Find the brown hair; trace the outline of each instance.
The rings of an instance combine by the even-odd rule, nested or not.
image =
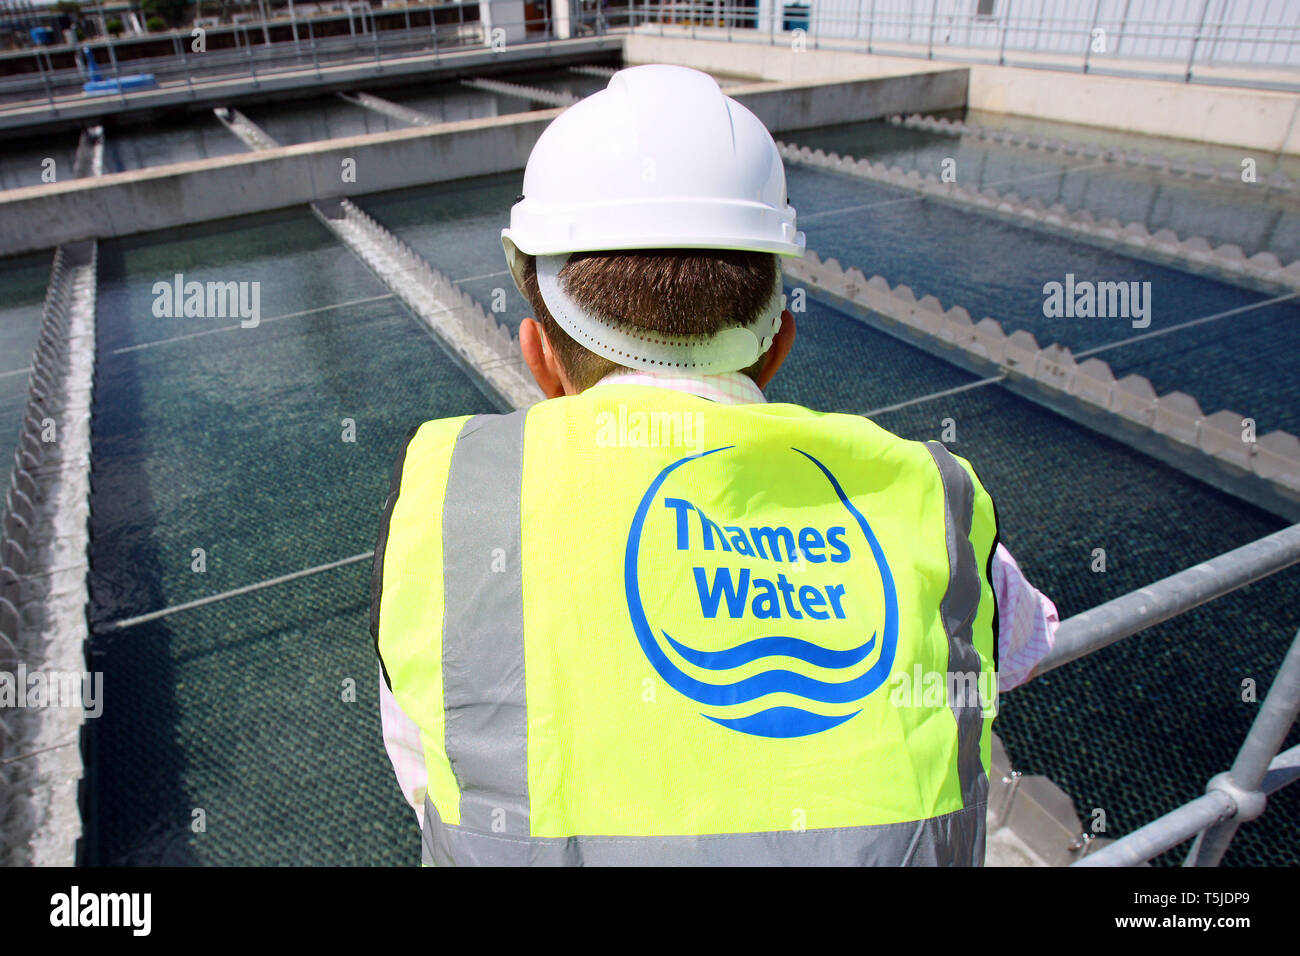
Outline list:
[[[579,307],[608,321],[629,327],[671,335],[711,335],[725,328],[751,324],[771,294],[778,267],[776,254],[734,250],[683,250],[653,249],[595,253],[574,253],[559,273],[564,289]],[[523,269],[523,291],[570,381],[580,392],[622,366],[579,345],[556,322],[547,309],[538,289],[535,257],[526,256]],[[766,354],[745,372],[753,379],[762,367]]]

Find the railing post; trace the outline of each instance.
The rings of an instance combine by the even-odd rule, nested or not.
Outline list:
[[[52,111],[57,112],[51,84],[47,73],[38,53],[36,58],[41,76]]]
[[[1093,15],[1091,21],[1085,40],[1085,54],[1083,66],[1083,73],[1088,73],[1091,51],[1092,53],[1093,33],[1096,29],[1100,12],[1101,0],[1095,0]]]
[[[1000,45],[998,62],[1000,66],[1005,65],[1005,51],[1008,33],[1012,0],[1007,0],[1003,18],[1003,27]]]
[[[119,98],[124,105],[127,101],[124,89],[121,84],[121,79],[120,66],[116,58],[115,51],[111,36],[106,37],[114,74],[115,78],[118,82]]]
[[[1185,73],[1185,82],[1190,82],[1193,70],[1193,67],[1196,51],[1199,44],[1210,4],[1210,0],[1204,0],[1200,18],[1190,51]]]
[[[185,43],[178,38],[177,46],[185,73],[186,77],[187,87],[191,95],[194,96],[191,74],[188,64],[187,56],[185,52]]]
[[[1260,790],[1270,763],[1276,755],[1300,712],[1300,631],[1298,631],[1230,770],[1211,781],[1206,791],[1221,790],[1233,798],[1239,809],[1233,817],[1209,828],[1198,836],[1185,862],[1186,866],[1217,866],[1242,822],[1247,822],[1263,810],[1264,797]]]
[[[933,49],[934,33],[936,25],[938,0],[934,0],[930,19],[930,25],[928,43],[927,58],[933,60]]]
[[[1125,5],[1121,20],[1120,28],[1117,35],[1113,53],[1118,57],[1127,26],[1132,0],[1125,0]]]
[[[255,64],[253,55],[251,39],[248,34],[247,25],[244,25],[244,38],[248,54],[248,59],[250,74],[254,87],[257,88],[257,82]]]
[[[871,0],[871,4],[868,17],[867,53],[872,54],[872,45],[874,30],[874,22],[875,0]]]
[[[102,2],[99,3],[100,20],[104,28],[104,36],[113,70],[114,75],[118,82],[119,86],[118,88],[119,96],[123,104],[126,103],[125,93],[121,86],[121,78],[120,71],[116,57],[112,37],[107,28],[107,21]]]
[[[309,43],[311,51],[313,67],[319,81],[321,78],[321,74],[317,56],[317,49],[314,36],[314,25],[313,20],[309,18],[307,21],[309,34]]]

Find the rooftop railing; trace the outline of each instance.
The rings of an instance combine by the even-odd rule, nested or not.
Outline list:
[[[1244,76],[1227,74],[1222,67],[1292,72],[1300,63],[1300,28],[1287,4],[1249,2],[1226,5],[1203,0],[1184,0],[1160,16],[1141,16],[1144,6],[1107,0],[1086,0],[1047,12],[1046,4],[1032,0],[999,0],[983,15],[975,3],[952,0],[814,0],[810,3],[766,2],[757,8],[741,6],[733,0],[658,0],[644,3],[630,0],[631,5],[605,14],[610,26],[689,28],[692,35],[738,42],[756,42],[776,45],[803,44],[811,48],[1036,68],[1073,69],[1088,73],[1300,90],[1300,79],[1293,77]]]

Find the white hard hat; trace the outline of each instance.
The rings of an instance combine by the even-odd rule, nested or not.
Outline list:
[[[732,249],[802,256],[805,242],[787,198],[784,166],[770,132],[750,110],[724,94],[710,75],[680,66],[654,64],[617,71],[605,88],[565,110],[543,131],[528,159],[521,197],[512,208],[510,226],[502,231],[502,243],[514,281],[522,292],[522,253],[547,258],[546,269],[539,257],[539,272],[556,273],[571,252],[643,249]],[[731,361],[707,361],[700,343],[659,342],[660,354],[630,363],[623,348],[603,345],[594,323],[569,300],[550,308],[556,283],[547,283],[542,295],[555,318],[572,334],[576,331],[558,313],[572,316],[582,344],[623,364],[678,365],[716,370]],[[779,307],[772,323],[757,323],[757,341],[765,351],[779,323]],[[663,359],[681,351],[678,345],[691,345],[695,360],[672,363]]]

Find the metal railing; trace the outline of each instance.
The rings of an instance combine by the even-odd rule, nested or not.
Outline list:
[[[1226,65],[1287,69],[1300,67],[1300,23],[1282,22],[1285,9],[1251,3],[1213,6],[1210,0],[1184,0],[1171,16],[1141,16],[1146,5],[1099,0],[1073,5],[1071,14],[1046,14],[1041,0],[1001,0],[990,17],[976,13],[972,4],[945,0],[838,0],[741,6],[737,0],[660,0],[584,12],[579,4],[569,17],[542,16],[494,23],[480,17],[487,4],[462,1],[407,10],[405,21],[393,23],[397,10],[378,10],[348,18],[348,35],[316,36],[315,18],[240,23],[221,29],[237,46],[191,53],[189,33],[158,34],[172,43],[173,55],[118,61],[116,47],[139,40],[92,40],[106,75],[119,80],[123,73],[150,72],[162,83],[183,82],[188,86],[246,75],[252,79],[281,72],[374,60],[380,70],[388,59],[493,44],[492,27],[516,28],[510,46],[651,25],[689,29],[690,35],[751,42],[1050,69],[1065,68],[1116,76],[1155,76],[1210,83],[1248,83],[1255,86],[1300,90],[1300,80],[1233,77],[1204,72],[1204,68]],[[0,79],[0,101],[46,99],[54,108],[59,98],[79,95],[85,69],[51,69],[52,48],[31,51],[36,70]],[[267,42],[266,28],[292,28],[294,38]],[[429,14],[429,24],[412,27],[409,13]],[[434,11],[454,11],[456,22],[438,23]]]
[[[125,74],[152,73],[160,86],[183,84],[189,88],[246,77],[255,83],[273,75],[294,72],[314,72],[318,80],[328,67],[373,63],[378,73],[393,60],[481,48],[497,50],[535,44],[549,45],[563,33],[571,37],[600,35],[606,32],[604,13],[570,18],[560,31],[553,15],[494,21],[481,19],[481,4],[464,1],[417,8],[430,14],[429,22],[419,25],[381,23],[379,18],[393,18],[398,11],[376,10],[357,19],[364,26],[341,35],[317,36],[313,18],[294,21],[295,37],[264,42],[262,22],[246,22],[223,28],[224,35],[235,37],[236,46],[193,53],[191,36],[183,31],[158,35],[157,39],[170,40],[174,51],[170,55],[120,59],[115,50],[129,41],[101,37],[89,43],[102,76],[120,81]],[[0,78],[0,104],[16,107],[43,101],[52,109],[83,98],[81,86],[88,76],[79,49],[76,68],[51,69],[50,52],[68,54],[68,48],[31,51],[35,70]],[[137,93],[121,92],[95,98],[125,102]],[[290,24],[282,20],[268,23],[281,31]]]
[[[342,35],[317,37],[311,20],[302,21],[299,39],[264,43],[257,38],[259,23],[238,24],[231,32],[241,40],[236,47],[192,53],[188,35],[173,34],[173,55],[121,60],[114,55],[115,43],[111,39],[92,48],[93,56],[109,61],[96,64],[104,77],[120,80],[123,75],[152,72],[160,85],[184,82],[188,87],[240,77],[257,79],[283,72],[310,70],[319,73],[322,67],[368,62],[382,63],[387,60],[433,52],[487,45],[481,21],[465,18],[466,4],[456,4],[460,20],[409,28],[373,29]],[[38,56],[38,71],[0,79],[0,102],[45,99],[53,107],[61,97],[79,97],[87,74],[78,53],[79,67],[49,70]],[[130,97],[129,93],[100,98]]]
[[[1041,674],[1070,662],[1300,562],[1300,523],[1289,527],[1068,619],[1060,624],[1053,650],[1040,664],[1036,673]]]
[[[1288,70],[1300,66],[1300,23],[1284,21],[1288,5],[1212,4],[1210,0],[1184,0],[1171,11],[1146,11],[1146,4],[1098,0],[1066,5],[1066,13],[1048,12],[1043,0],[999,0],[992,15],[979,15],[975,4],[953,0],[813,0],[809,3],[763,2],[759,8],[742,6],[735,0],[659,0],[645,3],[629,0],[631,6],[608,17],[611,26],[688,28],[692,36],[814,49],[853,50],[875,54],[1053,69],[1067,68],[1114,76],[1155,76],[1207,83],[1242,83],[1287,89],[1300,88],[1300,79],[1250,80],[1204,72],[1210,67],[1225,66]]]
[[[1300,710],[1300,635],[1298,631],[1231,769],[1209,780],[1206,794],[1080,860],[1076,866],[1130,866],[1145,862],[1196,836],[1185,866],[1217,866],[1241,823],[1256,819],[1265,809],[1266,796],[1300,777],[1300,746],[1277,754]],[[1299,523],[1065,620],[1059,627],[1054,649],[1035,671],[1036,676],[1087,655],[1269,575],[1300,563],[1300,527]]]

